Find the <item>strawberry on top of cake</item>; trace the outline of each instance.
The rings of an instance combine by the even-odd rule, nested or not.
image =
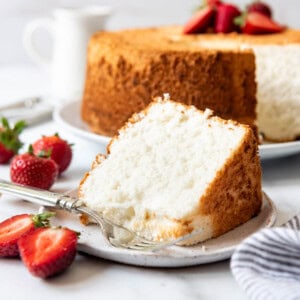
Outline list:
[[[218,0],[204,0],[199,9],[185,25],[182,31],[186,34],[205,33],[221,33],[240,32],[246,34],[265,34],[282,32],[286,28],[272,19],[272,10],[268,5],[260,1],[256,1],[247,6],[246,10],[243,13],[236,5]]]

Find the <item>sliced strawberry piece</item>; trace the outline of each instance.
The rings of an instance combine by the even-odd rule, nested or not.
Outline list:
[[[212,23],[214,19],[215,14],[215,10],[211,7],[208,6],[199,10],[185,25],[183,29],[183,33],[185,34],[189,34],[205,32]]]
[[[246,34],[253,34],[251,35],[258,34],[278,33],[282,31],[283,31],[285,27],[277,23],[266,16],[260,13],[254,12],[247,14],[245,19],[244,24],[242,27],[242,32]]]
[[[234,20],[237,17],[241,15],[241,13],[239,9],[235,6],[231,4],[222,4],[218,6],[216,14],[215,21],[214,31],[217,33],[228,33],[239,30],[237,29],[239,28],[235,25]]]
[[[19,254],[17,243],[20,237],[34,229],[34,226],[32,221],[30,215],[26,214],[21,214],[23,215],[18,215],[4,221],[0,225],[0,257],[17,257]]]
[[[36,227],[48,226],[49,222],[49,218],[54,214],[52,213],[42,213],[44,214],[33,215],[27,214],[23,214],[17,215],[5,220],[0,223],[0,257],[15,257],[19,256],[19,252],[17,243],[20,238],[21,237],[33,231]]]
[[[271,18],[272,18],[272,11],[269,5],[260,1],[256,1],[247,6],[247,11],[248,13],[255,12],[263,14],[268,17]]]
[[[78,237],[77,233],[67,228],[39,228],[31,233],[20,238],[18,244],[21,258],[28,269],[34,276],[45,278],[61,273],[71,265],[75,257]]]

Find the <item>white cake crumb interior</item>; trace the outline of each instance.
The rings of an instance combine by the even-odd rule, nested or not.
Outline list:
[[[255,55],[257,91],[257,123],[259,131],[264,134],[265,139],[278,142],[283,141],[295,140],[299,137],[300,129],[300,120],[299,116],[300,112],[300,47],[299,43],[282,45],[260,44],[247,44],[246,42],[238,44],[236,40],[203,40],[195,42],[195,45],[209,49],[230,49],[234,50],[239,49],[240,51],[252,49]]]
[[[89,206],[98,211],[113,215],[123,222],[132,218],[144,218],[146,213],[155,213],[156,217],[163,217],[179,219],[193,213],[199,203],[201,196],[232,153],[240,144],[245,134],[246,129],[242,126],[237,126],[230,122],[225,124],[210,117],[209,111],[202,113],[192,107],[188,109],[182,105],[169,101],[152,105],[145,116],[139,121],[131,125],[120,133],[118,140],[112,143],[108,157],[98,166],[92,170],[81,188],[84,196],[83,201]]]
[[[293,140],[299,135],[300,129],[300,120],[299,116],[300,110],[300,45],[290,45],[254,46],[253,49],[255,53],[256,61],[256,76],[258,84],[257,88],[258,110],[258,128],[265,134],[267,138],[274,140]]]

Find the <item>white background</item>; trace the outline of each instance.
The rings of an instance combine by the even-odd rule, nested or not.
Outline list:
[[[62,6],[81,6],[91,4],[109,5],[115,10],[107,25],[107,29],[114,29],[130,27],[152,26],[166,24],[182,24],[187,21],[193,10],[202,0],[116,0],[89,0],[91,1],[80,0],[0,0],[0,67],[9,64],[29,63],[30,61],[24,50],[22,43],[22,34],[24,27],[30,20],[43,16],[51,16],[51,12],[54,8]],[[300,0],[264,0],[273,7],[274,14],[274,18],[282,23],[296,28],[300,28]],[[242,8],[252,0],[231,0],[227,2],[236,3]],[[43,44],[49,47],[48,37]]]

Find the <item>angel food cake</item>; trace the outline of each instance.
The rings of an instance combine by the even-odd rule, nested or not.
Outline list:
[[[300,31],[293,30],[289,29],[277,34],[261,35],[253,35],[231,34],[225,35],[219,38],[215,35],[209,35],[205,38],[198,41],[201,47],[216,47],[221,46],[225,40],[227,45],[233,47],[237,45],[241,48],[246,49],[250,49],[254,52],[255,56],[257,91],[257,122],[259,130],[267,140],[280,142],[294,140],[300,137],[300,36]]]
[[[246,222],[260,211],[262,199],[261,186],[261,170],[257,152],[258,148],[255,136],[250,127],[213,116],[210,110],[201,111],[192,106],[188,106],[168,100],[158,99],[141,112],[134,115],[112,140],[108,147],[106,157],[101,154],[97,156],[92,168],[81,181],[79,188],[79,197],[85,205],[103,214],[108,218],[127,227],[152,240],[170,240],[201,229],[201,234],[187,243],[195,243],[216,237]]]
[[[184,104],[192,104],[201,109],[209,108],[224,119],[233,119],[253,127],[256,123],[260,131],[268,141],[286,141],[293,140],[300,136],[300,65],[300,31],[286,30],[280,33],[256,36],[236,33],[222,34],[198,34],[184,35],[180,26],[126,30],[115,32],[101,32],[93,36],[89,44],[86,82],[82,105],[82,117],[94,132],[111,136],[123,125],[131,114],[145,108],[152,98],[167,91],[176,99],[184,99]]]
[[[164,93],[170,93],[174,99],[181,99],[186,104],[192,104],[200,109],[211,108],[217,115],[227,119],[232,119],[253,126],[256,118],[256,87],[254,75],[255,69],[254,55],[251,50],[231,49],[218,48],[212,49],[199,46],[197,38],[186,36],[181,33],[182,28],[161,27],[113,32],[99,32],[91,38],[88,50],[86,84],[82,104],[82,117],[92,130],[103,135],[113,136],[132,114],[145,108],[153,98]]]

